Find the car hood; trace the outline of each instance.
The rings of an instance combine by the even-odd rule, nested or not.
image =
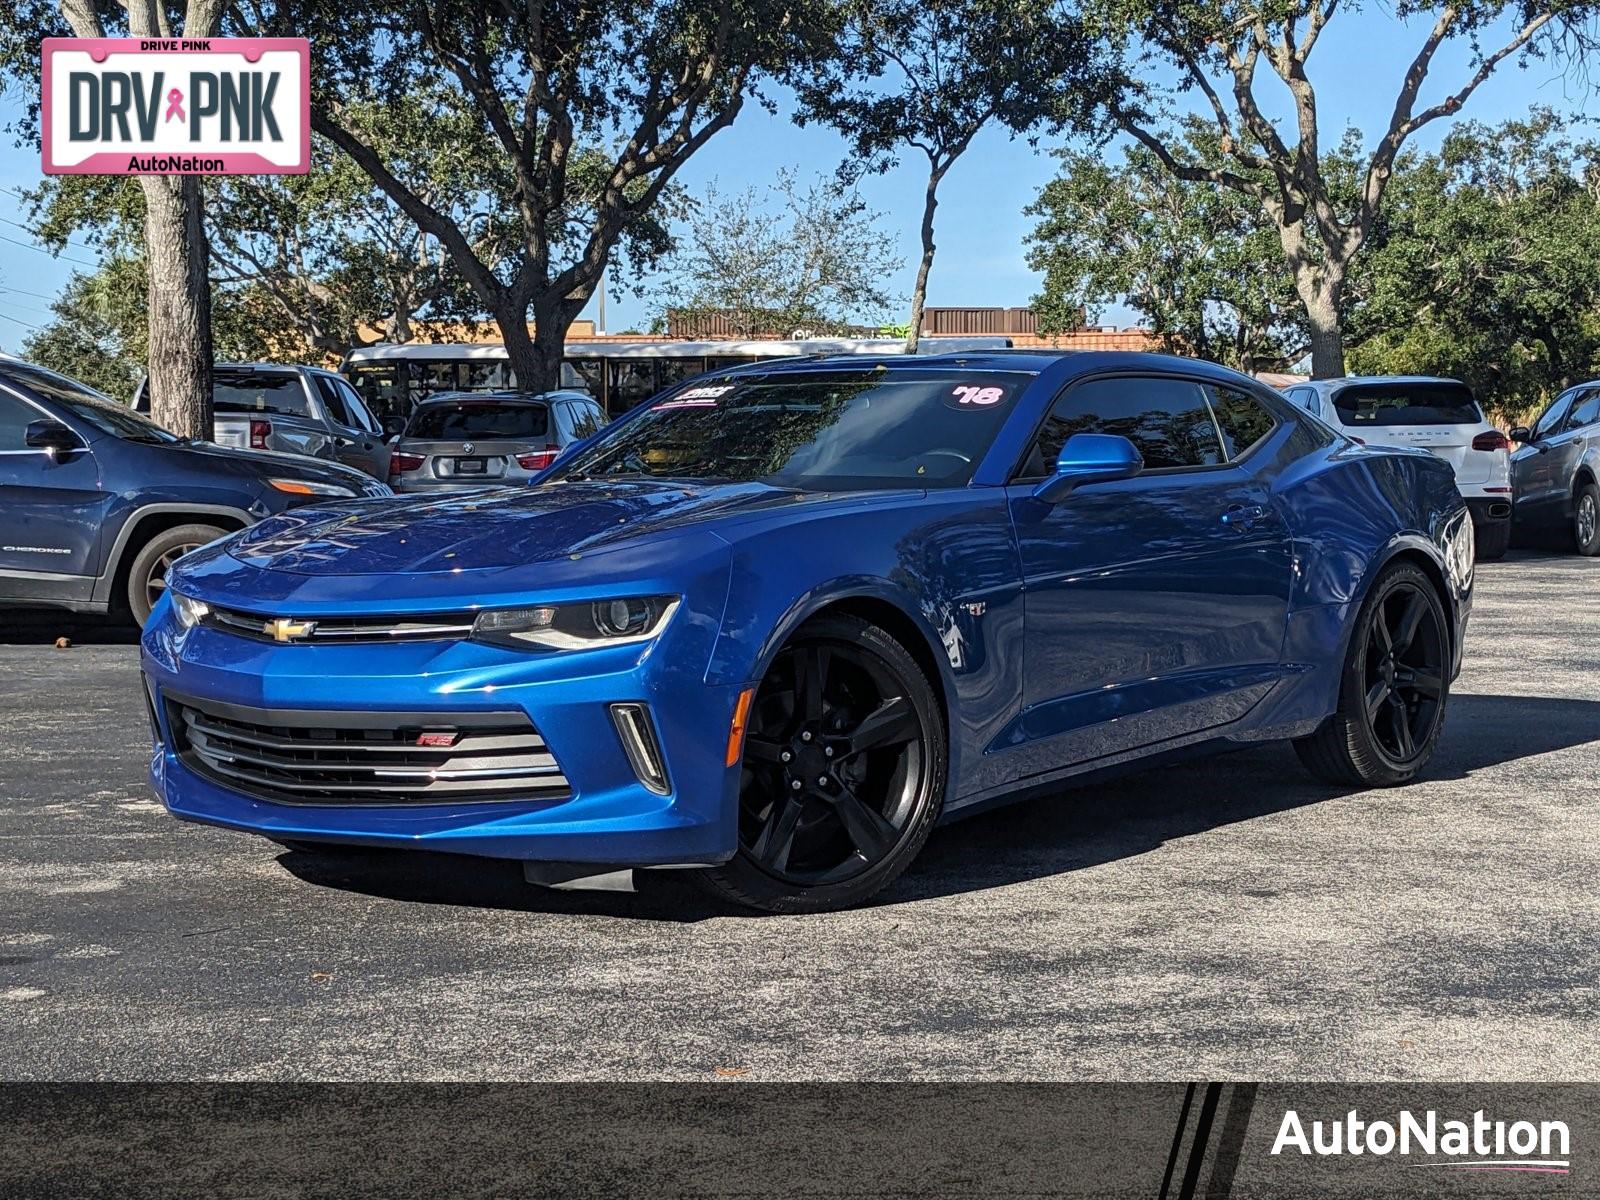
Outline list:
[[[785,505],[826,499],[759,484],[692,485],[649,481],[587,481],[437,497],[414,497],[298,509],[261,523],[227,544],[228,555],[250,566],[307,575],[328,576],[490,570],[580,557],[665,531]]]
[[[370,478],[354,468],[306,456],[279,452],[223,447],[208,441],[188,441],[168,444],[128,443],[165,457],[173,456],[199,469],[230,474],[236,477],[260,480],[276,477],[326,483],[353,488],[359,495],[370,482]]]

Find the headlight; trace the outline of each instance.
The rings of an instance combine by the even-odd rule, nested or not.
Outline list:
[[[655,636],[670,618],[680,601],[676,595],[626,598],[558,605],[481,611],[474,624],[473,638],[519,649],[536,648],[567,650],[643,642]]]
[[[288,494],[306,496],[352,498],[358,495],[355,491],[345,486],[313,481],[283,478],[272,478],[266,481],[272,488]]]
[[[174,609],[180,626],[186,630],[195,626],[210,610],[207,604],[187,596],[173,589],[171,593]]]

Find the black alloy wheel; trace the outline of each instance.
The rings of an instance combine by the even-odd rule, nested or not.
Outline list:
[[[1367,644],[1365,671],[1365,713],[1375,739],[1387,758],[1399,767],[1415,760],[1440,716],[1444,691],[1445,637],[1436,600],[1428,591],[1408,582],[1392,588],[1373,612]]]
[[[1399,563],[1384,572],[1363,604],[1343,670],[1339,709],[1311,735],[1294,743],[1303,763],[1320,778],[1332,783],[1363,786],[1390,786],[1411,780],[1430,758],[1442,729],[1449,688],[1450,636],[1443,606],[1435,582],[1415,564]]]
[[[746,905],[778,912],[822,911],[858,903],[898,876],[922,847],[942,803],[945,769],[944,727],[933,690],[910,654],[884,631],[854,617],[838,616],[811,623],[779,653],[759,687],[751,707],[740,776],[738,854],[728,865],[702,874],[714,891]]]

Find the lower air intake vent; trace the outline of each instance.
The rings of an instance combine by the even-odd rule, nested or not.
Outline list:
[[[571,794],[568,783],[538,732],[521,713],[453,714],[268,710],[169,698],[170,721],[180,759],[199,774],[233,790],[274,802],[307,805],[413,805],[525,799],[565,799]]]

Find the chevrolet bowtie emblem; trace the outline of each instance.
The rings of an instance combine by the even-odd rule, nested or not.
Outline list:
[[[313,621],[300,621],[290,618],[278,618],[264,623],[263,632],[269,635],[276,641],[282,643],[309,637],[314,632],[317,623]]]

